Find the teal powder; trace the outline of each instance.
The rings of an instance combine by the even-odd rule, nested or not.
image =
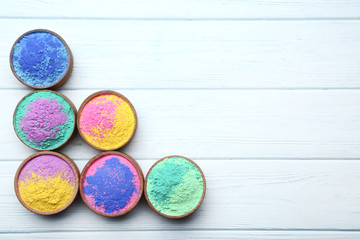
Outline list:
[[[178,216],[186,214],[195,208],[200,201],[204,190],[204,184],[202,176],[200,172],[195,165],[183,158],[179,157],[170,157],[172,158],[167,158],[161,161],[155,166],[152,169],[148,176],[147,185],[147,195],[152,205],[160,212],[166,215],[173,216]]]
[[[14,114],[14,127],[17,134],[24,143],[29,146],[39,150],[49,150],[57,148],[67,141],[71,136],[75,127],[75,118],[74,113],[70,105],[62,96],[50,91],[45,90],[35,92],[29,95],[20,102]]]

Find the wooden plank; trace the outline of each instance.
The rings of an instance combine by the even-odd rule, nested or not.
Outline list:
[[[196,213],[185,219],[177,221],[171,221],[156,214],[151,209],[143,198],[138,206],[126,216],[115,218],[104,218],[90,211],[79,197],[72,206],[60,215],[48,217],[40,216],[26,210],[16,199],[12,183],[15,172],[21,160],[13,161],[2,161],[0,171],[0,219],[7,219],[0,222],[0,232],[5,233],[28,232],[60,232],[64,231],[87,232],[99,231],[103,232],[114,231],[183,231],[214,230],[249,230],[253,229],[276,230],[288,229],[343,230],[360,229],[360,217],[358,209],[360,194],[360,161],[341,160],[325,161],[320,160],[298,161],[275,160],[271,161],[261,160],[245,160],[241,161],[227,160],[195,160],[204,171],[207,181],[207,193],[203,203]],[[138,161],[145,174],[156,159]],[[81,170],[88,160],[75,160]]]
[[[314,88],[318,89],[339,88],[360,88],[360,36],[358,32],[360,21],[158,21],[78,20],[0,19],[0,27],[4,33],[0,41],[0,61],[4,63],[0,65],[0,74],[3,80],[0,88],[26,88],[12,76],[8,62],[9,54],[13,42],[25,31],[36,28],[49,28],[61,34],[72,49],[74,57],[74,71],[68,83],[62,89],[77,89],[81,88],[100,89],[104,88],[141,89],[217,89],[230,89],[239,88],[243,89]]]
[[[360,95],[358,90],[295,90],[291,91],[277,90],[216,90],[127,90],[115,89],[129,98],[136,108],[139,120],[139,125],[133,141],[122,150],[131,155],[137,159],[160,158],[167,155],[178,154],[196,158],[224,159],[239,158],[251,159],[256,158],[276,159],[281,158],[294,158],[347,159],[358,158],[360,154],[360,136],[359,113]],[[13,159],[24,158],[34,152],[20,142],[15,135],[12,125],[12,115],[18,101],[30,91],[18,90],[0,90],[0,101],[6,104],[2,107],[4,124],[0,124],[0,130],[6,138],[0,138],[0,146],[7,151],[0,151],[0,158],[9,160]],[[89,159],[98,152],[87,145],[77,136],[68,146],[60,150],[74,159]],[[95,90],[65,90],[60,92],[71,98],[77,108],[85,98]]]
[[[249,1],[233,0],[224,0],[220,1],[212,0],[185,0],[181,1],[171,0],[159,0],[155,1],[137,0],[107,1],[106,3],[100,0],[89,1],[85,2],[81,1],[60,0],[52,1],[43,1],[28,0],[24,1],[1,1],[0,17],[18,17],[51,18],[107,18],[174,19],[210,19],[208,18],[237,19],[277,19],[322,18],[359,18],[360,4],[358,1],[346,0],[332,0],[334,1],[318,0],[264,1],[259,0]]]
[[[177,239],[188,239],[192,240],[201,239],[227,239],[250,240],[301,240],[305,239],[310,240],[345,240],[343,239],[352,240],[358,240],[360,236],[359,232],[323,232],[311,231],[307,232],[301,231],[136,231],[132,232],[126,231],[113,231],[109,232],[52,232],[36,233],[14,234],[1,235],[8,240],[17,239],[23,239],[25,236],[27,240],[53,239],[65,239],[69,240],[74,239],[74,240],[85,239],[89,240],[108,239],[113,239],[121,237],[129,240],[136,239],[166,239],[170,240]]]

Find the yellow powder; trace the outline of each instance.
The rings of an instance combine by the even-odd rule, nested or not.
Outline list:
[[[32,177],[19,182],[19,190],[21,197],[26,204],[32,208],[41,211],[54,211],[63,207],[70,201],[73,196],[75,190],[74,186],[69,181],[62,178],[60,174],[55,177],[47,177],[46,179],[38,174],[32,173]]]
[[[102,99],[96,98],[92,99],[84,109],[81,114],[81,124],[89,126],[88,131],[85,128],[81,127],[86,140],[97,147],[102,148],[107,150],[119,148],[129,141],[133,133],[135,126],[135,116],[133,111],[129,104],[118,96],[111,94],[107,94],[98,96]],[[101,105],[101,123],[98,124],[99,119],[94,115],[93,108],[97,109],[94,105]],[[110,111],[106,106],[112,104],[116,106],[114,111]],[[109,126],[109,120],[111,121],[112,127]],[[93,105],[92,107],[88,105]],[[92,111],[87,110],[92,109]]]

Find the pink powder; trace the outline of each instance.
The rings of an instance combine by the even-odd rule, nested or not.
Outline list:
[[[110,154],[111,155],[106,155],[100,158],[93,162],[87,170],[85,176],[87,177],[95,174],[97,168],[101,168],[105,162],[107,160],[116,157],[114,158],[118,158],[120,162],[121,163],[130,168],[130,170],[135,176],[138,175],[137,171],[133,164],[128,160],[120,155]],[[138,182],[134,182],[134,184],[139,185],[141,184],[137,181]]]
[[[97,97],[92,99],[86,104],[82,110],[81,114],[80,119],[81,130],[87,133],[92,136],[97,136],[104,137],[103,132],[99,131],[97,134],[93,132],[93,127],[98,127],[103,130],[108,129],[112,129],[114,125],[113,124],[113,120],[116,115],[115,111],[117,106],[116,107],[115,101],[111,101],[107,100],[105,96],[100,95]]]

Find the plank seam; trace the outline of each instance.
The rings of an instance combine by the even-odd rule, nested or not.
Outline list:
[[[0,232],[0,234],[18,234],[41,233],[58,233],[62,232],[69,233],[76,233],[99,232],[149,232],[154,231],[158,232],[177,231],[179,232],[192,231],[236,231],[242,232],[246,231],[271,232],[359,232],[360,234],[360,229],[306,229],[296,228],[292,229],[272,228],[274,229],[260,228],[212,228],[206,229],[202,228],[182,229],[176,229],[169,228],[165,229],[147,229],[125,230],[69,230],[54,230],[56,229],[45,231],[32,231],[26,232],[28,231],[10,232]]]
[[[326,17],[301,18],[303,17],[295,18],[237,18],[166,18],[158,18],[154,17],[154,18],[148,17],[150,18],[132,17],[133,18],[127,17],[120,18],[114,17],[97,17],[93,18],[89,17],[34,17],[28,17],[24,16],[20,17],[0,16],[1,19],[23,19],[46,20],[84,20],[107,21],[114,21],[112,20],[119,21],[352,21],[356,21],[360,20],[360,17]]]
[[[208,160],[213,161],[217,161],[222,160],[222,161],[226,160],[233,161],[277,161],[275,160],[282,161],[359,161],[360,159],[360,158],[296,158],[292,157],[286,158],[282,157],[278,158],[225,158],[227,157],[221,158],[204,158],[194,157],[191,159],[199,161],[206,161]],[[136,158],[136,160],[145,161],[151,161],[158,160],[158,158]],[[23,159],[1,159],[2,162],[10,162],[23,161]],[[75,161],[87,161],[90,159],[78,158],[71,158]]]
[[[129,90],[152,91],[170,91],[168,90],[175,91],[260,91],[274,91],[272,90],[281,91],[326,91],[349,90],[353,90],[357,91],[360,90],[360,86],[358,89],[357,87],[351,88],[232,88],[228,87],[230,88],[111,88],[111,90]],[[62,88],[58,90],[74,91],[97,90],[102,89],[103,88]],[[17,90],[33,90],[31,89],[18,87],[20,88],[0,88],[0,91]]]

